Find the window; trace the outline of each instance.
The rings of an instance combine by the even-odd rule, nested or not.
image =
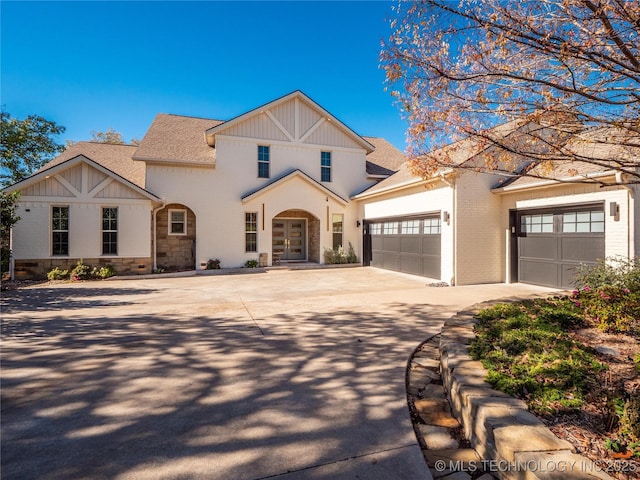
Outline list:
[[[245,212],[245,252],[257,252],[257,212]]]
[[[118,237],[118,209],[114,207],[110,207],[106,208],[102,208],[102,255],[117,255]]]
[[[418,220],[410,220],[406,221],[401,222],[401,233],[404,234],[419,234],[420,221]]]
[[[423,220],[423,234],[430,235],[437,235],[441,234],[441,221],[440,217],[433,217],[431,218],[427,218]]]
[[[600,211],[585,211],[581,212],[564,213],[562,219],[563,228],[562,229],[563,233],[601,233],[605,231],[604,222],[604,212]]]
[[[383,234],[386,235],[394,235],[398,233],[398,227],[399,223],[397,222],[385,222],[383,225]]]
[[[52,209],[52,255],[69,255],[69,206],[54,206]]]
[[[331,152],[326,152],[322,151],[321,154],[321,182],[331,182]]]
[[[187,235],[187,224],[186,226],[187,215],[186,210],[169,210],[168,214],[169,216],[169,235]]]
[[[538,214],[534,215],[523,215],[521,218],[521,231],[524,233],[553,233],[554,215],[552,214]]]
[[[334,251],[335,250],[343,246],[343,214],[333,214],[332,217],[333,246]]]
[[[269,178],[270,176],[269,168],[270,156],[270,146],[262,146],[258,145],[258,178]]]
[[[375,223],[370,225],[370,234],[373,235],[381,235],[382,233],[382,224],[380,223]]]

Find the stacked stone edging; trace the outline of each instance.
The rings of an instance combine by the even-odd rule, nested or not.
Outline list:
[[[528,411],[526,403],[494,389],[484,380],[487,373],[481,362],[472,360],[469,354],[469,343],[475,337],[474,326],[478,320],[474,317],[480,310],[505,300],[476,304],[445,321],[440,338],[440,356],[442,380],[454,417],[463,425],[465,436],[479,455],[496,467],[493,473],[504,479],[558,480],[571,479],[612,479],[590,460],[577,454],[575,449],[569,442],[559,439],[535,416]],[[506,301],[518,301],[523,299],[510,299]]]

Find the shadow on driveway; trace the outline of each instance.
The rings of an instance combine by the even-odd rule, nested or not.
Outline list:
[[[378,468],[379,478],[429,478],[398,460],[405,448],[417,448],[408,416],[404,378],[406,362],[415,346],[437,332],[450,307],[393,303],[380,307],[368,306],[276,315],[259,319],[260,329],[247,315],[128,314],[109,317],[110,309],[94,309],[91,316],[74,314],[74,308],[134,305],[126,289],[42,288],[16,291],[3,300],[3,310],[16,314],[2,322],[2,475],[4,479],[149,478],[257,479],[297,472],[304,478],[355,478],[359,463],[339,461],[360,456],[372,468]],[[50,311],[51,315],[29,316],[31,310]]]

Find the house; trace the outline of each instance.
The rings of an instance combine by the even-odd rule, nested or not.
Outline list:
[[[593,265],[600,259],[611,257],[635,258],[640,251],[640,206],[636,205],[640,188],[636,185],[624,185],[620,174],[601,161],[599,166],[589,162],[576,161],[539,174],[548,178],[514,177],[507,179],[500,175],[448,169],[426,179],[412,174],[406,164],[398,172],[354,197],[362,205],[364,222],[364,264],[428,277],[455,285],[501,282],[520,282],[560,288],[572,287],[574,275],[580,264]],[[614,153],[609,141],[606,146],[594,137],[603,133],[599,130],[588,134],[567,147],[590,159],[604,159],[613,157],[627,158],[640,166],[640,147],[618,147]],[[444,148],[453,149],[453,163],[473,162],[486,146],[466,139]],[[607,185],[584,182],[597,179]]]
[[[557,168],[549,179],[514,178],[448,169],[426,179],[411,172],[403,154],[382,138],[361,137],[299,90],[227,121],[158,114],[138,147],[81,142],[75,144],[32,176],[6,190],[21,190],[18,214],[22,219],[14,228],[13,241],[16,277],[41,276],[55,266],[68,268],[80,259],[91,265],[112,264],[120,274],[147,273],[158,267],[174,270],[203,269],[209,259],[220,259],[223,267],[239,267],[249,260],[261,260],[268,265],[281,262],[324,262],[323,251],[352,244],[364,264],[424,276],[431,281],[458,285],[500,282],[524,282],[555,287],[569,287],[577,266],[611,256],[635,257],[640,250],[640,209],[635,204],[639,187],[623,185],[617,172],[579,161],[567,168]],[[474,161],[486,147],[467,138],[445,148],[460,164]],[[594,157],[605,154],[587,139],[575,147]],[[575,182],[590,178],[607,180],[608,186]],[[619,155],[631,155],[637,162],[639,149],[622,149]]]
[[[81,142],[72,146],[27,179],[6,189],[22,191],[17,213],[21,218],[12,235],[16,277],[42,276],[53,267],[70,268],[80,259],[91,265],[111,264],[120,274],[148,273],[159,267],[172,270],[201,268],[210,259],[219,259],[223,267],[237,267],[266,253],[266,263],[300,261],[323,263],[323,250],[352,245],[361,252],[362,231],[359,204],[350,197],[394,172],[406,157],[382,138],[361,137],[299,90],[227,121],[158,114],[138,147]]]

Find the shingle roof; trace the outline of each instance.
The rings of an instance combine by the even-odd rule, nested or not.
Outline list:
[[[207,144],[205,137],[205,131],[224,122],[217,120],[166,114],[158,114],[140,144],[133,158],[137,160],[151,160],[169,162],[199,163],[205,165],[215,165],[215,149]]]
[[[407,158],[402,152],[383,138],[375,137],[366,137],[362,137],[375,147],[375,150],[367,155],[366,170],[369,175],[390,175],[397,171]]]
[[[525,176],[515,177],[499,186],[499,188],[509,187],[511,189],[531,187],[554,180],[565,180],[571,178],[587,177],[620,169],[620,165],[614,161],[634,162],[640,167],[640,138],[625,136],[624,141],[620,137],[620,132],[612,128],[597,128],[583,133],[572,138],[566,145],[566,149],[580,158],[590,159],[598,163],[592,163],[587,161],[573,160],[560,161],[554,162],[552,169],[547,165],[541,163],[533,167],[528,173],[534,176]],[[536,178],[538,176],[545,178]]]
[[[37,173],[43,170],[50,168],[80,155],[87,157],[141,188],[145,188],[145,178],[146,168],[143,162],[136,162],[132,160],[132,156],[137,147],[130,145],[110,144],[94,142],[78,142],[67,148],[57,157],[43,166]]]

